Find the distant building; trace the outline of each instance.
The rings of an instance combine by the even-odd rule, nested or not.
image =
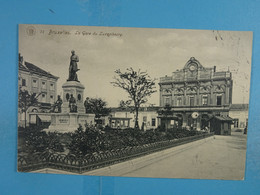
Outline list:
[[[46,71],[33,64],[28,62],[24,62],[23,58],[19,53],[19,60],[18,81],[18,87],[28,91],[31,94],[35,93],[36,94],[40,94],[38,98],[38,102],[40,103],[39,107],[33,107],[28,109],[28,114],[31,112],[47,112],[49,111],[56,100],[57,92],[57,83],[58,77],[57,77]],[[25,119],[24,113],[22,113],[19,109],[18,112],[18,124],[19,126],[24,125],[24,117]],[[29,120],[27,120],[27,123],[29,123]]]
[[[234,119],[233,120],[232,128],[237,129],[242,128],[242,129],[248,126],[248,114],[249,104],[232,104],[229,112],[229,116]]]
[[[217,72],[215,67],[205,67],[200,64],[201,63],[192,56],[183,69],[173,72],[171,76],[167,76],[160,78],[159,87],[160,85],[160,108],[169,105],[173,113],[171,117],[166,117],[160,113],[158,117],[160,125],[165,125],[170,126],[176,124],[180,126],[193,128],[199,130],[208,127],[211,131],[215,131],[216,134],[230,134],[232,120],[229,116],[229,112],[232,101],[232,90],[233,84],[231,72],[227,71]],[[214,121],[214,125],[210,125],[210,121]]]
[[[134,128],[135,124],[135,113],[131,112],[130,108],[123,109],[121,108],[112,108],[111,110],[111,114],[109,118],[109,125],[113,128],[119,128],[123,129],[128,128]],[[159,110],[159,107],[142,107],[139,109],[138,118],[139,126],[145,130],[152,129],[154,129],[158,127],[158,115],[157,111]]]

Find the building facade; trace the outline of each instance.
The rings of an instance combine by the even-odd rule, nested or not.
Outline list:
[[[232,119],[233,117],[233,123],[231,127],[234,129],[242,129],[248,126],[248,116],[249,104],[232,104],[230,110],[229,115]]]
[[[206,128],[204,127],[215,128],[210,126],[210,121],[214,116],[218,116],[217,118],[223,122],[228,121],[229,126],[230,124],[229,112],[232,101],[232,90],[233,84],[231,72],[227,71],[217,72],[215,67],[203,67],[200,62],[193,57],[185,64],[183,69],[173,72],[171,76],[167,76],[160,78],[159,86],[160,88],[160,107],[170,106],[173,113],[170,120],[161,114],[158,115],[160,125],[172,125],[177,123],[180,126],[194,128],[198,130]],[[226,129],[230,127],[225,127]]]
[[[120,108],[112,108],[111,110],[111,114],[109,118],[109,123],[110,127],[115,128],[122,128],[120,129],[129,128],[134,128],[135,124],[135,114],[128,108],[124,109]],[[139,109],[138,118],[138,122],[141,129],[142,127],[144,131],[145,130],[154,129],[158,127],[158,115],[157,111],[159,110],[159,107],[142,107]]]
[[[27,62],[24,61],[22,56],[19,53],[19,60],[18,81],[18,85],[19,89],[25,90],[29,92],[29,94],[34,94],[38,95],[39,93],[38,99],[37,97],[39,103],[40,103],[38,107],[32,107],[28,109],[27,114],[31,112],[48,112],[53,104],[55,103],[57,94],[57,83],[58,77],[55,76],[46,71],[31,63]],[[25,121],[25,115],[19,108],[18,111],[18,125],[20,126],[24,126]],[[29,119],[27,116],[26,118]],[[26,122],[29,123],[29,121]]]

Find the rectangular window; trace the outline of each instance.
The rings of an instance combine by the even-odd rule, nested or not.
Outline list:
[[[46,95],[44,94],[42,94],[42,102],[46,103]]]
[[[190,106],[194,106],[194,97],[190,97]]]
[[[54,84],[52,82],[50,85],[50,90],[54,90]]]
[[[38,87],[37,82],[37,80],[33,79],[33,84],[32,82],[33,86],[33,87],[37,88]]]
[[[203,96],[202,99],[202,105],[208,105],[208,97],[207,96]]]
[[[170,105],[170,98],[166,97],[168,98],[165,98],[165,105]]]
[[[178,97],[177,100],[177,106],[181,106],[182,105],[182,101],[181,97]]]
[[[235,118],[237,119],[232,120],[234,121],[234,128],[238,128],[239,124],[239,119]]]
[[[113,127],[117,126],[115,125],[115,121],[113,120],[112,120],[111,125]]]
[[[222,96],[220,95],[218,96],[217,97],[217,105],[222,105],[222,101],[221,103],[222,99]]]
[[[26,80],[24,79],[22,79],[22,86],[26,86]]]
[[[46,89],[46,82],[44,80],[42,83],[42,89]]]
[[[143,116],[143,122],[147,122],[147,116]]]
[[[152,126],[156,126],[156,119],[154,118],[152,118]]]
[[[50,103],[52,103],[53,105],[54,101],[54,96],[52,95],[50,95]]]

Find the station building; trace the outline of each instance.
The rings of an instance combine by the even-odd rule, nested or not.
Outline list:
[[[233,86],[232,75],[230,71],[225,71],[217,72],[216,66],[212,67],[204,67],[198,60],[193,57],[191,57],[181,70],[176,70],[171,76],[167,76],[160,78],[159,86],[160,88],[160,107],[170,106],[172,114],[167,116],[159,113],[158,117],[159,119],[159,125],[163,125],[170,126],[176,124],[183,127],[188,127],[199,130],[203,129],[206,127],[218,134],[230,134],[231,130],[232,118],[229,117],[229,113],[232,102],[232,88]]]

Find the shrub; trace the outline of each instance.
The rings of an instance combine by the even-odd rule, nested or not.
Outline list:
[[[35,128],[31,127],[29,128],[22,128],[18,129],[19,135],[18,143],[19,147],[19,148],[18,152],[23,153],[21,152],[28,153],[43,152],[48,151],[59,152],[63,152],[64,150],[63,146],[61,143],[59,134],[54,132],[55,133],[47,133],[43,131],[36,127]]]
[[[105,133],[100,130],[93,127],[86,127],[86,131],[85,129],[84,131],[81,125],[75,132],[71,134],[71,142],[69,145],[70,154],[71,153],[79,156],[88,154],[89,153],[97,152],[103,150],[105,145],[105,140],[103,134]]]

